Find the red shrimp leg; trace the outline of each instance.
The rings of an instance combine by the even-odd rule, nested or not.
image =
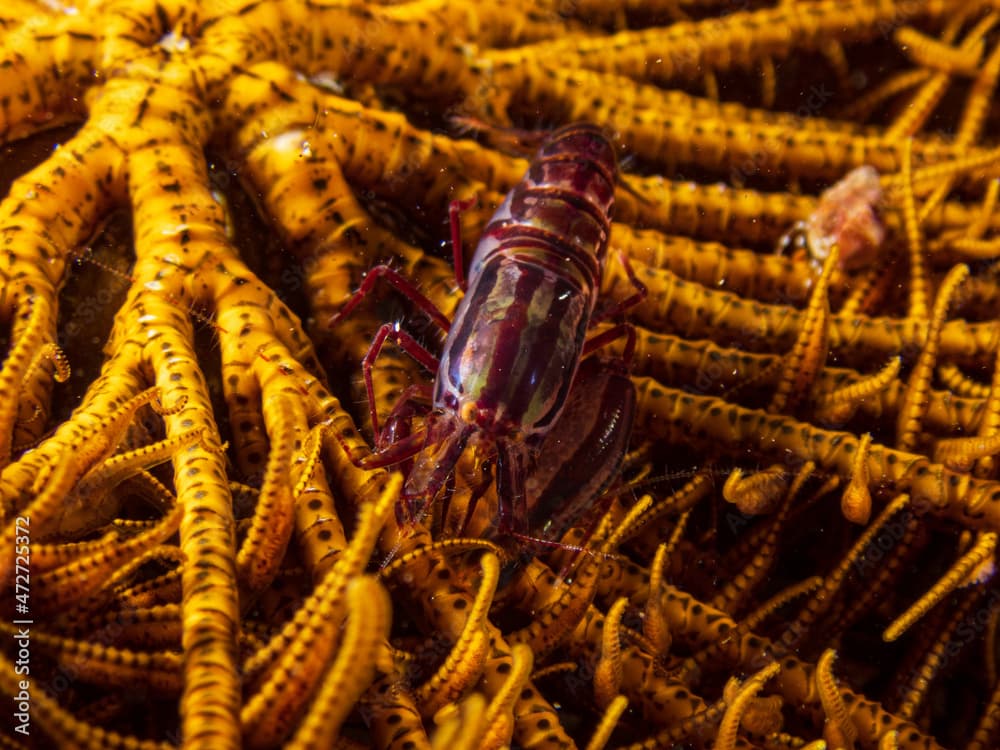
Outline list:
[[[591,353],[613,341],[623,337],[627,338],[621,357],[623,371],[627,370],[631,363],[634,353],[636,342],[636,335],[634,327],[630,324],[625,323],[616,325],[600,333],[585,342],[581,358]]]
[[[378,442],[380,431],[376,408],[374,389],[371,372],[375,360],[380,352],[385,341],[388,337],[419,363],[432,372],[436,372],[439,364],[438,359],[429,352],[406,332],[398,329],[392,324],[383,324],[379,329],[374,338],[371,345],[362,362],[363,374],[368,400],[373,434]]]
[[[503,443],[498,445],[497,469],[498,523],[498,534],[516,536],[525,534],[528,515],[525,479],[528,472],[528,458],[526,446],[522,443]]]
[[[464,293],[467,289],[467,281],[464,269],[464,256],[461,238],[460,213],[475,206],[478,199],[474,196],[468,199],[450,201],[449,206],[449,217],[453,255],[453,261],[456,283]]]
[[[403,392],[387,418],[381,434],[376,436],[376,450],[383,450],[387,447],[410,437],[412,433],[412,418],[418,414],[425,416],[430,409],[430,403],[431,394],[430,387],[426,385],[415,384],[410,386]],[[412,458],[407,458],[400,462],[399,467],[404,476],[408,477],[412,469]]]
[[[328,324],[330,328],[334,327],[340,320],[352,312],[357,306],[373,289],[378,279],[383,278],[410,300],[430,318],[443,332],[448,333],[451,323],[430,300],[418,290],[416,286],[388,265],[383,264],[374,267],[367,273],[359,289],[352,295],[339,312],[333,315]]]
[[[625,311],[641,303],[648,293],[648,289],[637,277],[628,259],[623,252],[619,251],[618,257],[632,285],[636,291],[632,295],[611,307],[594,313],[591,319],[591,325],[622,315]]]

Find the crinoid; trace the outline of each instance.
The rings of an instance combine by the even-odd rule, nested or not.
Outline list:
[[[239,748],[624,747],[984,749],[998,744],[996,540],[1000,529],[1000,324],[997,320],[1000,145],[994,140],[1000,43],[994,5],[964,0],[753,0],[734,8],[713,0],[646,2],[304,2],[7,2],[0,11],[0,136],[5,139],[0,210],[0,631],[0,691],[17,710],[0,734],[3,747]],[[450,319],[459,298],[446,241],[450,202],[477,200],[462,216],[461,243],[468,258],[490,216],[529,166],[518,145],[577,119],[603,126],[622,163],[600,304],[612,309],[636,293],[627,265],[649,293],[624,316],[635,328],[636,421],[621,477],[593,505],[596,514],[555,543],[515,546],[490,537],[497,497],[489,452],[470,447],[425,519],[399,527],[394,512],[409,464],[369,471],[356,466],[377,446],[357,382],[374,331],[389,322],[434,351],[442,345],[425,313],[391,292],[374,296],[332,331],[327,324],[375,265],[390,263]],[[387,345],[371,376],[379,422],[418,429],[430,374]],[[403,393],[417,394],[408,412],[394,409]]]

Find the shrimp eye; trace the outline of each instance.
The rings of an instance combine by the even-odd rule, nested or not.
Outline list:
[[[465,402],[459,408],[458,413],[461,420],[469,424],[476,424],[479,414],[479,408],[472,402]]]

